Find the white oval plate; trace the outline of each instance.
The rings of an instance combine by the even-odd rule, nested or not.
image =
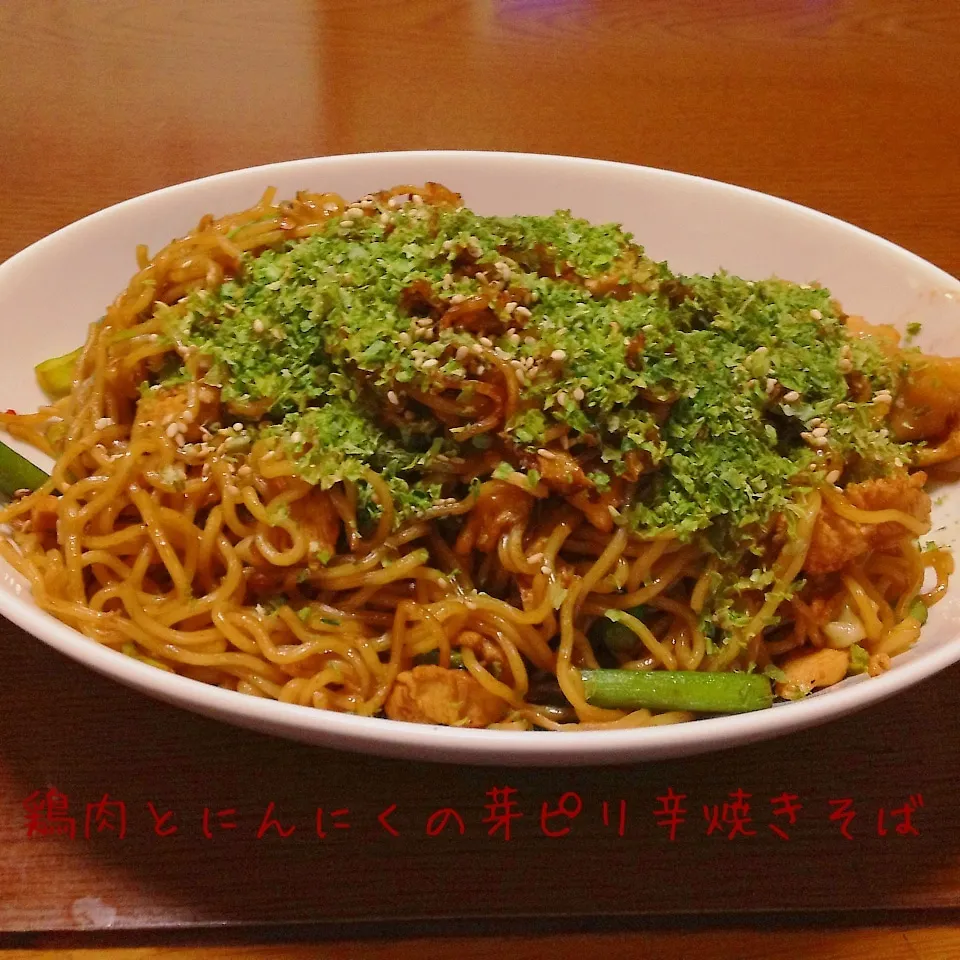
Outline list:
[[[680,271],[708,273],[722,268],[755,280],[775,275],[799,282],[819,281],[831,289],[847,310],[879,323],[923,322],[920,347],[943,354],[959,352],[954,333],[960,328],[960,282],[912,254],[848,224],[791,203],[737,187],[672,172],[601,161],[538,155],[468,152],[414,152],[331,157],[286,162],[232,172],[164,189],[96,213],[38,242],[0,266],[0,312],[5,345],[0,361],[0,405],[26,411],[43,402],[31,370],[36,362],[74,348],[135,271],[134,250],[139,242],[154,250],[192,228],[203,213],[224,214],[251,206],[269,184],[277,187],[282,198],[304,188],[336,191],[350,199],[400,182],[438,181],[462,193],[468,206],[483,214],[548,214],[562,207],[594,222],[623,222],[652,255]],[[246,696],[159,671],[94,642],[36,608],[22,579],[0,564],[0,614],[81,664],[161,700],[243,727],[315,744],[411,759],[518,765],[611,763],[683,756],[771,738],[857,711],[914,684],[960,659],[960,590],[955,589],[933,609],[919,644],[879,678],[856,678],[803,700],[756,713],[646,729],[580,733],[512,732],[436,727],[338,714]],[[934,512],[934,537],[957,548],[960,485],[946,489]]]

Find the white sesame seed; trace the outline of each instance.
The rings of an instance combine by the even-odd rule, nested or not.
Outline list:
[[[511,301],[507,303],[504,307],[504,314],[510,315],[516,310],[518,306],[516,302]]]
[[[255,333],[259,334],[264,332],[265,326],[262,320],[258,318],[253,322],[252,326]]]
[[[903,461],[898,457],[896,458],[895,458],[893,462],[896,467],[901,468],[904,466]]]
[[[789,391],[783,398],[785,402],[789,403],[793,403],[799,401],[801,395],[796,391]]]
[[[442,243],[442,249],[446,251],[453,249],[454,244],[452,240],[448,239]]]
[[[102,417],[97,420],[94,425],[95,429],[100,430],[105,429],[113,425],[114,422],[112,418],[108,417]]]
[[[521,343],[521,339],[520,335],[516,333],[513,333],[509,335],[508,339],[513,345],[517,346]]]
[[[524,372],[519,366],[515,370],[516,379],[522,384],[525,382],[525,377]]]
[[[545,562],[540,568],[542,573],[546,575],[550,575],[551,571],[551,567]]]
[[[185,444],[185,439],[182,434],[178,433],[174,439],[177,446],[181,447]]]
[[[532,346],[536,345],[537,341],[535,337],[531,336],[526,336],[524,339],[524,343],[528,346]]]
[[[398,334],[398,341],[404,346],[409,346],[411,343],[411,338],[409,333],[403,331]]]
[[[470,349],[467,345],[463,345],[458,348],[455,355],[456,360],[461,363],[466,360],[470,353]]]
[[[771,395],[776,389],[778,384],[776,380],[768,377],[766,380],[766,394]]]
[[[816,309],[811,309],[809,312],[812,319],[817,320],[817,321],[821,320],[823,315],[820,310]]]
[[[557,349],[552,351],[550,355],[550,359],[557,361],[561,361],[565,360],[567,355],[565,351],[561,349]]]
[[[455,294],[450,298],[450,302],[453,306],[461,303],[465,301],[466,297],[464,294]]]
[[[813,436],[817,438],[821,438],[826,437],[829,431],[827,427],[823,426],[819,426],[811,431]]]
[[[397,396],[395,392],[391,390],[387,392],[387,398],[390,403],[394,405],[399,405],[399,401]]]
[[[389,199],[387,205],[392,209],[396,209],[400,207],[404,202],[402,198],[396,196]]]
[[[841,358],[838,365],[840,372],[845,373],[852,371],[852,361],[848,358]]]
[[[252,473],[252,469],[249,465],[245,464],[239,468],[237,472],[239,476],[244,477],[249,477]]]
[[[392,221],[392,217],[387,213],[382,213],[379,218],[379,223],[383,226],[389,225]]]
[[[476,376],[482,376],[487,368],[483,365],[479,365],[476,369]]]
[[[170,438],[174,438],[178,434],[179,430],[179,425],[176,423],[172,423],[165,429],[166,436]]]
[[[574,389],[573,394],[574,399],[578,402],[583,400],[585,396],[585,391],[579,386]]]
[[[303,439],[302,434],[298,431],[294,431],[290,436],[290,441],[295,444],[301,443]]]
[[[807,424],[808,428],[812,429],[818,427],[823,423],[822,418],[817,417],[810,420]]]
[[[339,226],[347,228],[352,227],[354,222],[352,219],[343,219],[339,222]]]
[[[424,203],[423,197],[417,194],[413,194],[411,198],[413,203],[420,205]]]
[[[555,396],[555,401],[560,407],[566,404],[567,398],[567,394],[563,391],[559,391]]]
[[[243,429],[243,424],[240,422],[235,422],[233,425],[233,429],[236,431],[242,431]]]
[[[842,473],[838,470],[831,470],[826,476],[826,482],[830,484],[835,484],[839,479]]]
[[[556,454],[553,452],[545,448],[540,448],[537,452],[539,456],[545,459],[549,460],[556,459]]]
[[[839,412],[845,412],[850,409],[850,405],[845,402],[840,402],[835,405],[834,409]]]
[[[769,352],[769,348],[764,345],[760,345],[762,346],[757,347],[754,353],[761,356],[765,355]]]
[[[339,205],[334,202],[328,202],[323,205],[323,212],[330,214],[335,212],[339,209]]]
[[[422,362],[423,369],[431,369],[438,366],[439,362],[437,358],[428,358]]]
[[[493,343],[491,339],[485,336],[478,337],[478,343],[483,346],[488,348],[493,346]]]

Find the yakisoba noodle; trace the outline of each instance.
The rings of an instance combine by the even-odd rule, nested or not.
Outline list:
[[[91,638],[157,667],[254,696],[362,715],[475,727],[571,729],[646,726],[688,720],[707,709],[638,708],[629,697],[617,710],[587,682],[591,672],[765,675],[783,697],[797,697],[858,672],[878,673],[917,640],[928,606],[942,598],[952,566],[949,553],[918,540],[930,530],[927,473],[960,452],[960,364],[905,349],[896,332],[847,317],[820,287],[728,277],[681,277],[647,258],[627,233],[570,216],[480,218],[444,187],[402,185],[349,204],[337,194],[302,193],[279,204],[270,189],[254,208],[200,224],[154,256],[137,249],[138,273],[89,333],[81,352],[40,368],[70,375],[62,396],[37,413],[3,415],[5,429],[56,458],[50,481],[17,495],[1,516],[11,532],[0,551],[29,581],[36,604]]]

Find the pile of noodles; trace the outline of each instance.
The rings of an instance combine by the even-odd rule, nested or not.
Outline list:
[[[276,203],[271,189],[254,208],[218,219],[206,216],[191,233],[152,256],[138,248],[139,271],[87,337],[69,395],[34,413],[0,416],[5,429],[56,458],[48,484],[13,501],[0,516],[11,532],[0,552],[28,580],[37,605],[86,635],[168,671],[257,697],[370,716],[382,714],[399,675],[427,657],[443,668],[458,650],[466,672],[504,706],[497,727],[571,729],[647,726],[693,719],[691,713],[605,710],[586,702],[579,670],[599,665],[589,628],[609,611],[646,607],[644,619],[625,612],[620,619],[640,640],[638,657],[619,666],[636,669],[697,670],[762,669],[799,650],[825,647],[824,626],[853,609],[875,673],[916,640],[920,622],[906,615],[919,596],[927,606],[942,597],[951,567],[946,551],[920,549],[916,538],[930,527],[901,510],[860,511],[830,483],[798,504],[799,521],[773,563],[774,581],[743,631],[743,641],[710,652],[699,622],[713,567],[709,554],[666,533],[647,540],[621,526],[604,532],[584,519],[595,506],[555,493],[535,501],[510,478],[484,481],[480,493],[438,504],[397,527],[389,487],[374,472],[367,478],[381,509],[375,530],[359,528],[356,484],[338,483],[320,497],[276,446],[259,441],[245,448],[221,428],[199,444],[159,423],[133,429],[140,384],[169,357],[191,370],[181,423],[230,420],[210,398],[196,357],[167,337],[155,305],[175,305],[196,288],[214,289],[242,270],[243,257],[312,235],[331,217],[342,218],[348,205],[338,194],[299,193],[291,202]],[[833,596],[781,600],[800,573],[823,505],[856,524],[891,524],[903,534],[842,572]],[[469,428],[464,437],[499,424],[517,404],[517,381],[494,354],[476,387],[493,422],[429,399],[437,417]],[[442,187],[401,185],[372,198],[381,206],[394,197],[421,196],[426,204],[451,202]],[[309,560],[317,525],[336,531],[337,553],[323,565]],[[538,691],[553,676],[563,698]],[[922,593],[931,567],[937,584]]]

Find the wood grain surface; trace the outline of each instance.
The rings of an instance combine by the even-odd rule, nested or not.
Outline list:
[[[376,942],[351,940],[320,945],[264,943],[215,947],[148,947],[121,949],[14,950],[4,956],[5,960],[145,960],[336,960],[392,960],[427,957],[433,960],[485,960],[492,956],[505,956],[515,960],[536,960],[585,956],[642,957],[646,960],[721,960],[768,960],[772,957],[794,957],[806,960],[953,960],[960,954],[960,933],[944,926],[904,930],[886,927],[872,930],[817,930],[760,932],[740,930],[689,933],[663,932],[552,935],[538,937],[512,936],[493,938],[457,937]]]
[[[110,939],[196,928],[190,943],[236,937],[209,957],[578,956],[602,950],[655,957],[960,957],[958,936],[943,926],[960,906],[959,669],[951,669],[896,699],[824,728],[706,758],[606,769],[505,771],[383,761],[300,746],[230,728],[147,700],[89,673],[5,622],[0,629],[0,929],[26,958],[67,937],[76,957],[180,957],[193,947],[172,945],[109,952]],[[6,0],[0,7],[0,260],[80,216],[145,191],[224,170],[289,158],[387,149],[470,148],[573,154],[665,167],[745,185],[816,207],[886,237],[960,275],[960,69],[960,4],[938,0],[649,0],[334,0],[261,3],[256,0]],[[580,916],[616,929],[641,916],[686,929],[597,933],[455,937],[447,924],[463,918],[530,924]],[[282,948],[256,939],[263,925],[394,923],[404,921],[393,939]],[[23,801],[54,786],[67,796],[78,837],[27,837]],[[521,816],[510,841],[486,833],[487,791],[514,786]],[[711,812],[739,789],[749,796],[752,835],[707,834]],[[86,810],[105,796],[126,803],[127,833],[83,835]],[[539,816],[566,792],[578,793],[583,809],[563,837],[547,838]],[[685,795],[686,817],[672,843],[654,813],[668,788]],[[462,815],[466,830],[427,834],[430,815],[450,806]],[[802,804],[793,826],[770,802],[785,792]],[[850,800],[856,815],[845,839],[831,801]],[[268,809],[294,834],[255,836]],[[912,798],[917,836],[895,829]],[[177,833],[158,837],[150,804],[164,823]],[[849,928],[861,916],[863,926],[884,917],[896,927]],[[81,951],[86,935],[99,937],[90,955]],[[324,838],[317,835],[317,808],[324,808]],[[787,915],[790,927],[764,930]],[[212,836],[202,835],[206,807]]]

